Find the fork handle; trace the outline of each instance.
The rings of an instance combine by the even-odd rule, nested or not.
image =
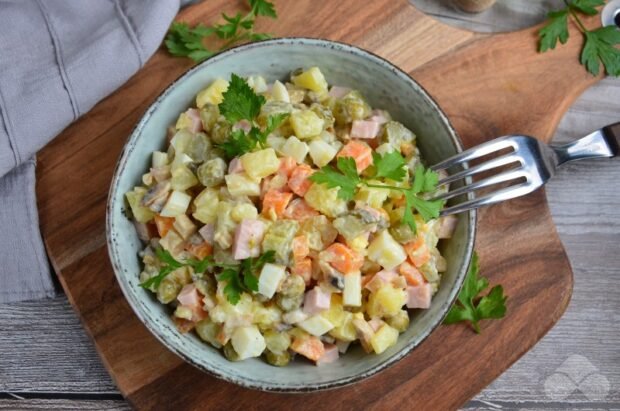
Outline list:
[[[603,135],[610,148],[612,153],[614,157],[620,156],[620,122],[604,127],[602,130]]]

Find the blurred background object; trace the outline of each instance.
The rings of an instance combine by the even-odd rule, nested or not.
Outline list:
[[[487,0],[409,0],[412,4],[422,11],[449,25],[478,32],[501,32],[518,30],[530,27],[543,21],[548,11],[564,7],[563,0],[499,0],[495,2]],[[460,7],[468,3],[490,3],[495,3],[489,8],[482,12],[475,14],[463,12]]]
[[[467,12],[476,13],[486,10],[491,7],[495,4],[496,0],[454,0],[454,2],[458,7]]]

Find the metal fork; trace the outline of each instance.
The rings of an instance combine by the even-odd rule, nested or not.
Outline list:
[[[456,166],[465,166],[467,162],[498,153],[503,150],[512,149],[507,153],[444,177],[439,180],[439,186],[450,184],[482,172],[488,172],[500,167],[516,166],[475,182],[466,181],[464,185],[437,195],[434,199],[448,199],[472,193],[480,189],[503,183],[512,183],[507,188],[504,184],[499,188],[480,197],[470,198],[457,204],[452,205],[441,212],[443,216],[458,213],[508,200],[531,193],[546,183],[555,173],[557,168],[565,163],[576,160],[591,158],[608,158],[620,156],[620,122],[605,127],[566,145],[548,145],[532,137],[520,135],[504,136],[482,144],[451,157],[431,167],[435,171],[445,173],[449,169]]]

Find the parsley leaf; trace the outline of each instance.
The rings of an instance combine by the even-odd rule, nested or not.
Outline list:
[[[605,0],[571,0],[570,7],[579,11],[584,14],[592,16],[598,13],[597,7],[605,5]]]
[[[263,0],[250,0],[249,2],[252,9],[252,13],[257,16],[264,16],[274,18],[278,18],[273,4],[267,1]]]
[[[362,181],[357,173],[357,170],[355,160],[351,157],[338,157],[337,162],[337,170],[330,166],[325,166],[320,169],[320,171],[314,173],[309,178],[312,182],[325,184],[329,188],[339,188],[338,193],[338,197],[347,201],[353,199],[357,187]]]
[[[211,27],[200,24],[191,29],[187,23],[177,22],[172,23],[164,43],[173,56],[188,57],[197,62],[201,62],[212,56],[217,51],[223,50],[234,44],[245,40],[256,41],[272,37],[266,33],[254,33],[255,17],[260,16],[278,18],[273,3],[263,0],[249,0],[250,10],[244,17],[239,12],[233,16],[222,14],[225,23],[215,25]],[[208,49],[204,44],[206,39],[213,35],[222,40],[227,40],[224,45],[215,51]]]
[[[581,64],[593,75],[597,76],[600,72],[600,65],[603,64],[605,72],[612,76],[620,76],[620,50],[616,47],[620,42],[620,32],[612,26],[589,30],[585,27],[580,18],[579,13],[591,16],[598,14],[597,8],[605,4],[605,0],[565,0],[566,8],[548,13],[548,22],[539,32],[539,53],[555,48],[558,40],[564,45],[569,38],[568,21],[569,15],[575,21],[585,40],[580,59]]]
[[[481,333],[479,321],[486,319],[496,319],[503,318],[506,313],[506,307],[505,305],[507,298],[503,293],[503,287],[500,285],[494,286],[487,295],[479,298],[479,294],[489,286],[488,279],[479,277],[479,262],[477,254],[474,252],[464,284],[458,296],[458,300],[450,310],[443,324],[452,324],[468,320],[476,333]]]
[[[240,269],[228,268],[217,276],[218,281],[226,281],[227,283],[223,291],[227,299],[231,304],[235,305],[239,302],[242,291],[258,291],[258,278],[255,273],[261,269],[266,263],[275,261],[275,251],[268,251],[258,257],[245,259],[241,261]]]
[[[614,46],[620,44],[620,32],[614,26],[608,26],[592,31],[585,32],[586,42],[581,55],[581,63],[586,66],[587,70],[595,76],[599,74],[600,66],[600,62],[602,62],[606,72],[610,75],[615,76],[620,76],[620,50]]]
[[[164,278],[172,272],[177,269],[184,265],[173,258],[171,254],[167,251],[161,248],[156,249],[156,254],[158,258],[162,263],[162,266],[158,274],[159,275],[154,276],[140,284],[143,288],[149,289],[154,288],[158,288]],[[198,262],[199,265],[201,262]]]
[[[267,117],[267,126],[264,131],[262,131],[254,125],[248,133],[243,132],[245,131],[239,129],[232,132],[228,139],[223,143],[218,145],[224,152],[227,158],[231,159],[235,157],[254,150],[257,146],[264,147],[267,145],[267,137],[270,134],[281,125],[284,120],[288,117],[288,113],[285,113]]]
[[[565,44],[569,38],[568,23],[568,9],[548,13],[548,18],[549,22],[539,31],[540,40],[539,47],[539,52],[544,52],[550,49],[555,49],[558,40],[563,44]]]
[[[405,164],[407,164],[401,154],[397,151],[392,151],[382,156],[380,154],[373,152],[373,164],[376,169],[375,178],[384,177],[396,181],[402,181],[406,174]]]
[[[243,78],[233,73],[227,91],[223,93],[223,100],[218,107],[221,114],[232,124],[244,119],[252,122],[258,115],[262,106],[266,101],[264,97],[256,94]]]

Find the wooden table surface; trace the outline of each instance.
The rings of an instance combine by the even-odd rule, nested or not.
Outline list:
[[[620,201],[620,159],[613,160],[585,161],[568,165],[546,186],[553,217],[573,267],[575,282],[573,297],[566,314],[540,343],[463,408],[484,410],[505,409],[545,410],[562,409],[601,410],[620,409],[620,223],[618,218]],[[0,410],[29,409],[121,410],[129,408],[109,377],[66,298],[62,294],[51,300],[27,302],[0,306]],[[587,92],[574,104],[560,124],[555,142],[570,141],[606,124],[620,120],[620,79],[606,79]]]

